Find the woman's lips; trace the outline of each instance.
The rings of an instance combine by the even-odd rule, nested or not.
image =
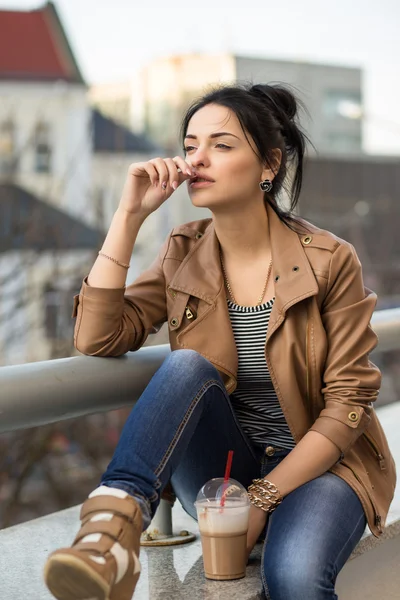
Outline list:
[[[190,183],[190,188],[201,188],[208,187],[214,183],[213,181],[205,180],[198,180]]]
[[[208,187],[214,183],[216,182],[211,178],[204,174],[200,173],[195,173],[191,180],[190,179],[189,186],[191,188],[203,188]]]

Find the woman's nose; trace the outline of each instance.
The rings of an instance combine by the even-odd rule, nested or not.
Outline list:
[[[191,154],[190,159],[190,163],[191,163],[193,167],[202,166],[208,166],[209,162],[208,156],[204,150],[198,148],[195,152]]]

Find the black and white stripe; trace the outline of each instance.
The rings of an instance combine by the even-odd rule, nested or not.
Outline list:
[[[274,299],[263,304],[253,307],[239,306],[228,299],[228,309],[238,354],[238,384],[236,389],[230,397],[233,409],[242,428],[249,438],[255,443],[268,444],[282,448],[291,449],[296,445],[285,419],[273,386],[265,357],[265,343],[267,330]]]

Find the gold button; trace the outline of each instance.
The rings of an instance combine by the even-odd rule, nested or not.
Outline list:
[[[170,322],[170,323],[172,327],[176,327],[179,323],[179,320],[176,318],[172,318]]]
[[[302,244],[308,245],[310,244],[312,240],[312,236],[306,235],[308,236],[303,237],[302,242],[304,243]]]
[[[203,235],[203,234],[199,232],[197,233],[196,234],[195,239],[197,240],[201,238]]]
[[[273,456],[275,454],[275,450],[274,447],[270,446],[268,446],[265,451],[266,455],[269,456]]]
[[[172,297],[175,298],[177,294],[176,291],[175,291],[170,287],[168,287],[168,289]]]
[[[357,412],[350,412],[348,415],[349,420],[353,422],[356,422],[359,418],[359,416]]]

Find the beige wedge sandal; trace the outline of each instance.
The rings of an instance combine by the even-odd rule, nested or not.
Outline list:
[[[99,495],[84,501],[80,515],[82,525],[71,547],[57,550],[50,555],[46,563],[44,575],[46,584],[53,595],[59,600],[131,600],[135,588],[140,574],[139,552],[142,527],[142,514],[138,504],[130,495],[123,499],[108,495]]]

